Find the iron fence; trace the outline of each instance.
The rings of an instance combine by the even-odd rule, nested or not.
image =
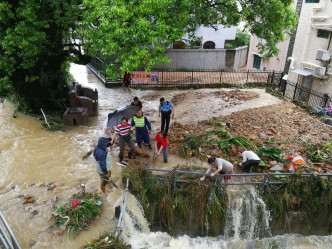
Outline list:
[[[275,185],[283,185],[287,184],[279,179],[280,178],[288,177],[296,174],[292,173],[248,173],[246,174],[232,174],[231,177],[240,178],[240,181],[222,182],[223,177],[231,176],[227,174],[220,174],[220,177],[214,176],[213,179],[215,179],[220,188],[217,189],[221,190],[222,186],[233,185],[261,185],[264,194],[273,191],[272,186]],[[175,195],[178,188],[178,184],[191,182],[192,180],[183,179],[179,178],[180,175],[204,176],[210,176],[209,174],[197,172],[176,170],[175,171],[171,170],[164,169],[146,168],[145,170],[153,172],[161,172],[167,175],[156,175],[151,178],[157,180],[164,180],[168,179],[172,182],[172,187],[173,195]],[[303,173],[297,173],[296,176],[307,177],[317,177],[316,181],[321,177],[332,177],[332,174],[325,174]],[[244,183],[244,178],[248,178],[251,180]]]
[[[282,77],[278,79],[278,75],[270,78],[267,82],[267,86],[277,91],[281,92],[283,96],[287,99],[295,101],[300,101],[310,106],[314,107],[318,106],[323,107],[327,105],[332,105],[332,97],[325,93],[318,92],[294,82],[283,80]]]
[[[6,220],[1,211],[0,212],[0,248],[11,249],[21,249],[21,248],[15,236]]]

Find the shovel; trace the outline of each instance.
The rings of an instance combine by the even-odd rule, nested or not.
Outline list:
[[[109,177],[108,181],[106,178],[100,177],[102,180],[112,183],[117,189],[118,187]]]

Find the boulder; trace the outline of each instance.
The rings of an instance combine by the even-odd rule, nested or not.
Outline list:
[[[279,164],[276,165],[270,168],[270,171],[282,171],[284,168]]]

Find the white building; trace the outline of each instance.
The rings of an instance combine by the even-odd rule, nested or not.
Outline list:
[[[233,41],[235,40],[236,32],[236,28],[235,26],[229,27],[225,27],[222,25],[215,25],[216,29],[212,27],[208,26],[205,26],[201,25],[203,26],[198,26],[195,32],[195,36],[197,37],[201,37],[201,43],[196,45],[195,48],[197,49],[201,48],[202,49],[223,49],[225,46],[225,41]],[[188,43],[188,36],[185,36],[183,39],[178,41],[173,44],[173,49],[181,49],[185,48],[185,44]]]
[[[331,33],[332,29],[332,0],[302,0],[302,6],[293,49],[292,54],[288,59],[291,62],[289,67],[287,79],[293,82],[313,90],[331,95],[332,95],[332,65],[331,63],[332,47],[331,41],[332,37]],[[300,99],[304,101],[308,101],[308,99]]]

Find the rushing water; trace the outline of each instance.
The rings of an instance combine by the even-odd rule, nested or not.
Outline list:
[[[82,161],[82,156],[92,149],[102,132],[102,124],[108,113],[125,104],[129,103],[135,95],[143,99],[144,112],[152,122],[154,132],[158,130],[160,124],[157,113],[158,101],[160,97],[164,96],[168,99],[177,94],[196,91],[209,94],[212,89],[178,91],[144,91],[129,89],[107,89],[92,75],[87,73],[86,68],[82,66],[73,66],[71,70],[76,80],[86,86],[97,89],[99,93],[99,117],[90,118],[87,126],[72,127],[66,132],[50,132],[43,130],[37,118],[18,113],[17,117],[13,118],[14,108],[13,104],[6,100],[0,104],[0,208],[18,239],[23,248],[78,248],[104,231],[114,231],[117,221],[114,217],[114,207],[121,204],[122,189],[107,188],[108,195],[103,196],[104,208],[102,214],[90,228],[76,236],[58,235],[59,229],[52,228],[50,220],[55,205],[64,203],[74,194],[80,191],[83,184],[86,191],[99,191],[99,178],[94,169],[94,162],[92,156]],[[297,245],[301,248],[331,248],[332,243],[330,237],[311,236],[305,238],[293,235],[259,240],[243,239],[240,231],[238,238],[231,234],[229,240],[222,238],[191,238],[184,236],[174,238],[165,233],[157,232],[150,232],[142,211],[135,198],[130,195],[128,205],[128,213],[125,218],[125,230],[122,235],[123,239],[137,248],[265,248],[273,240],[281,241],[282,248],[291,248]],[[280,101],[261,90],[256,90],[261,95],[259,99],[227,108],[222,108],[222,99],[218,99],[218,105],[211,105],[212,100],[208,99],[195,109],[195,113],[189,111],[190,115],[194,116],[196,121],[209,118],[213,115],[224,115],[237,110],[242,110],[246,108],[278,103]],[[191,122],[187,112],[188,102],[175,105],[176,115],[176,121],[186,123]],[[116,150],[112,156],[113,163],[112,178],[117,185],[121,187],[121,168],[116,165]],[[186,161],[171,154],[168,164],[161,164],[156,166],[171,168]],[[24,205],[22,197],[26,194],[35,198],[35,203]],[[189,163],[198,164],[194,159]],[[56,185],[57,191],[52,190]]]

